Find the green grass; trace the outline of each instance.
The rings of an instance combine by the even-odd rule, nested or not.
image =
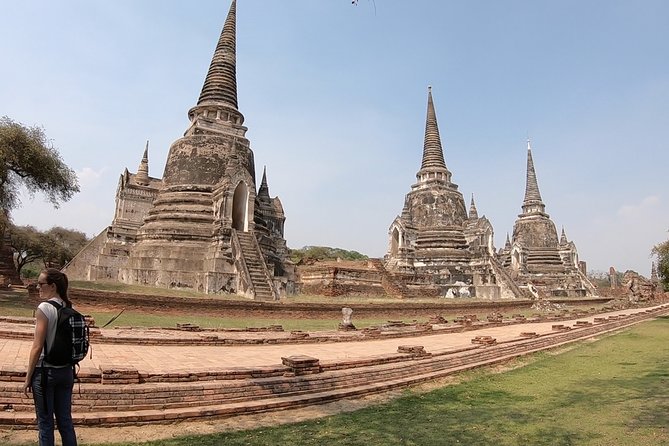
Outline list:
[[[315,331],[336,329],[340,320],[336,318],[324,319],[313,319],[277,317],[271,318],[243,317],[224,317],[210,316],[196,312],[189,314],[175,315],[169,312],[145,312],[138,309],[125,312],[107,327],[109,328],[123,326],[146,327],[175,327],[177,323],[190,323],[206,328],[235,328],[262,327],[270,325],[282,325],[285,330],[294,330]],[[27,291],[0,293],[0,316],[33,316],[34,306],[27,301]],[[398,299],[367,297],[363,296],[328,298],[321,296],[298,296],[289,298],[288,302],[320,303],[325,302],[336,302],[344,306],[351,303],[372,302],[378,303],[391,302],[398,302]],[[145,294],[156,293],[156,288],[104,282],[73,281],[73,286],[89,289]],[[375,317],[359,318],[353,313],[353,323],[359,328],[381,325],[389,320],[399,320],[398,316],[384,315],[382,308]],[[112,319],[120,311],[97,311],[93,309],[89,314],[95,318],[97,326],[102,326]],[[452,322],[456,317],[466,313],[476,313],[480,320],[485,320],[489,311],[465,311],[455,312],[446,310],[438,313]],[[184,293],[191,296],[207,297],[207,295],[186,291],[164,290],[168,294],[183,297]],[[523,309],[506,312],[508,316],[512,314],[522,314],[529,317],[537,312],[535,310]],[[406,317],[403,322],[425,322],[428,317]],[[237,296],[229,299],[241,299]],[[438,302],[444,303],[443,299]]]
[[[321,319],[287,318],[228,317],[208,316],[196,313],[176,315],[171,313],[146,312],[134,311],[124,311],[108,328],[129,326],[138,327],[175,327],[177,323],[189,323],[197,325],[203,328],[233,328],[264,327],[270,325],[282,325],[285,331],[294,330],[313,331],[337,329],[340,318]],[[27,292],[0,293],[0,316],[18,316],[29,317],[33,316],[34,305],[27,301]],[[380,325],[395,317],[379,315],[378,317],[368,318],[352,318],[357,328],[363,328],[375,325]],[[119,313],[120,309],[116,311],[87,311],[95,320],[97,326],[102,326]],[[405,320],[410,323],[413,318]],[[422,322],[427,320],[418,318]]]
[[[327,330],[336,330],[340,321],[334,318],[328,319],[271,318],[256,318],[252,317],[240,318],[193,315],[170,315],[152,314],[136,312],[125,312],[106,328],[131,326],[138,327],[175,327],[177,323],[188,323],[197,325],[203,328],[232,328],[263,327],[270,325],[282,325],[285,331],[292,330],[314,331]],[[388,322],[388,318],[371,318],[367,319],[353,319],[357,328],[363,328]],[[90,312],[96,321],[96,325],[101,326],[118,314],[111,312]]]
[[[669,444],[669,355],[666,338],[669,333],[669,318],[664,317],[594,343],[581,343],[578,347],[558,355],[544,352],[533,356],[533,361],[524,367],[501,374],[490,374],[483,370],[468,373],[469,381],[427,393],[407,392],[406,396],[386,404],[312,421],[275,427],[149,442],[141,444],[154,446],[219,445],[348,445],[493,445],[497,446],[516,445],[656,446]]]

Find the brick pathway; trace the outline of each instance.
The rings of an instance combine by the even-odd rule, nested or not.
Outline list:
[[[475,336],[491,336],[501,341],[518,337],[521,332],[547,333],[552,331],[552,325],[557,323],[569,326],[574,325],[577,320],[586,320],[593,323],[594,315],[566,321],[556,321],[517,324],[487,328],[467,332],[426,335],[404,338],[329,343],[231,346],[179,346],[108,344],[94,344],[92,358],[85,358],[81,367],[127,367],[137,370],[141,373],[167,373],[208,371],[238,367],[250,367],[275,366],[281,364],[281,357],[296,355],[305,355],[317,358],[322,361],[331,361],[367,358],[379,355],[396,353],[398,345],[422,345],[428,353],[450,348],[471,346],[471,339]],[[18,339],[0,339],[0,367],[16,370],[25,368],[31,341]],[[624,310],[595,315],[601,317],[635,312],[640,310]],[[171,338],[178,332],[166,330],[163,335]],[[161,330],[151,330],[152,336],[160,336]],[[264,336],[277,336],[274,334],[265,332]]]

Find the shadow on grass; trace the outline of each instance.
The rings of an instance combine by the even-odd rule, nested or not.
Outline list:
[[[663,333],[669,333],[669,317],[664,316],[643,326],[637,327],[635,331],[622,333],[616,336],[617,340],[625,342],[621,347],[630,346],[620,353],[621,361],[616,361],[617,351],[614,351],[611,358],[604,358],[596,352],[591,356],[606,365],[592,373],[603,376],[579,381],[578,387],[563,393],[555,402],[556,407],[591,407],[594,412],[603,407],[615,407],[627,414],[618,421],[608,419],[611,425],[622,429],[669,428],[669,356],[664,345]],[[576,357],[587,357],[591,355],[576,355]]]

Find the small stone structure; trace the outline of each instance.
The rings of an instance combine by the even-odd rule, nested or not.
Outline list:
[[[339,330],[343,330],[345,331],[352,330],[356,330],[356,328],[352,322],[351,318],[353,311],[351,308],[345,307],[342,310],[342,322],[338,325]]]
[[[655,300],[658,289],[658,283],[657,283],[645,278],[634,271],[627,271],[623,277],[623,286],[627,293],[627,298],[631,303],[648,302]]]
[[[315,374],[322,372],[319,359],[304,355],[292,355],[294,356],[282,357],[282,364],[290,369],[286,373],[285,371],[284,376],[299,376]]]
[[[613,290],[617,289],[619,285],[618,282],[618,277],[617,272],[613,266],[609,268],[609,274],[610,288]]]

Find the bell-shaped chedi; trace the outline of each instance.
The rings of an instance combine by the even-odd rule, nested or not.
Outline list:
[[[525,194],[522,206],[522,212],[519,216],[514,226],[513,236],[513,240],[516,241],[529,248],[553,248],[558,246],[558,239],[556,227],[550,217],[545,211],[545,206],[542,200],[538,185],[536,173],[532,156],[532,152],[529,139],[527,145],[527,162]]]
[[[575,244],[567,239],[564,229],[559,239],[555,224],[546,212],[539,189],[530,142],[527,142],[527,162],[525,196],[521,207],[522,211],[514,225],[512,239],[499,254],[500,261],[522,286],[532,286],[545,296],[559,296],[570,297],[590,295],[596,293],[594,288],[581,269]]]
[[[113,262],[98,260],[95,271],[87,271],[89,280],[103,276],[125,282],[173,288],[189,288],[209,293],[232,292],[260,299],[276,299],[290,281],[283,232],[284,212],[270,214],[271,222],[265,222],[263,213],[257,215],[255,208],[257,204],[254,157],[243,123],[245,118],[238,109],[236,69],[236,1],[233,0],[219,39],[197,103],[188,113],[190,124],[183,137],[171,144],[160,186],[151,193],[145,192],[151,204],[141,216],[141,225],[124,240],[126,257],[116,249],[117,258]],[[133,181],[137,186],[147,185],[148,170],[143,160]],[[268,198],[270,205],[281,208],[280,200]],[[280,229],[267,232],[269,226]],[[263,229],[257,233],[256,225]]]
[[[385,281],[397,283],[419,274],[427,284],[417,293],[423,295],[430,295],[426,286],[438,295],[461,292],[482,297],[500,297],[500,290],[490,260],[494,254],[492,226],[485,217],[479,218],[473,199],[468,213],[463,196],[452,181],[452,175],[446,165],[432,93],[430,88],[428,94],[426,122],[421,166],[416,175],[416,182],[406,196],[401,214],[394,220],[389,229],[389,248],[385,260],[385,269],[395,276]]]

